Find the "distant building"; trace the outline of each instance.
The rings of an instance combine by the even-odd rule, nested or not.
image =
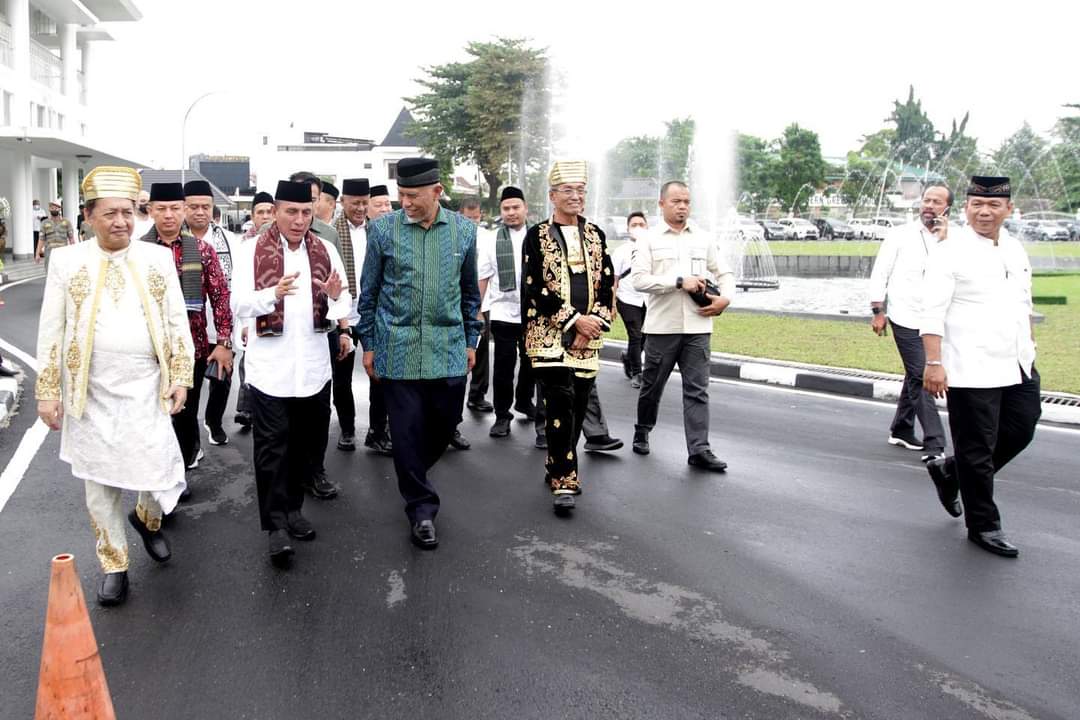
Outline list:
[[[251,174],[258,189],[273,192],[276,182],[299,170],[309,171],[339,186],[344,178],[365,177],[373,184],[386,184],[392,196],[396,197],[397,162],[403,158],[422,154],[415,142],[407,137],[408,126],[415,122],[408,109],[403,106],[380,143],[368,138],[332,135],[322,131],[298,131],[290,127],[279,135],[263,135],[258,149],[251,159]]]
[[[77,220],[80,176],[99,165],[108,164],[138,167],[142,164],[109,152],[93,139],[92,129],[88,127],[87,105],[93,86],[92,60],[94,44],[113,39],[102,23],[139,21],[142,15],[132,0],[3,0],[0,4],[0,197],[6,197],[12,206],[7,244],[17,258],[33,256],[33,236],[32,199],[39,199],[43,208],[62,191],[65,218]]]
[[[198,173],[227,195],[234,195],[238,194],[249,195],[254,195],[251,179],[250,160],[245,156],[210,156],[202,154],[189,158],[189,168]]]
[[[171,170],[143,169],[139,171],[142,178],[143,187],[149,190],[154,183],[173,183],[188,182],[194,180],[205,180],[209,182],[214,199],[214,205],[224,210],[231,209],[235,205],[228,195],[209,178],[194,170]]]

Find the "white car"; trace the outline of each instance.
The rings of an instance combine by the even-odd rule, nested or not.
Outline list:
[[[878,225],[875,220],[866,218],[856,218],[847,222],[854,229],[857,239],[866,240],[879,240],[883,239],[887,228]]]
[[[801,218],[782,218],[776,221],[789,229],[793,238],[797,240],[817,240],[819,237],[819,232],[816,226],[809,221]]]

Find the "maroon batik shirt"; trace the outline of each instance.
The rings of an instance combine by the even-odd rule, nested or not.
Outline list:
[[[219,338],[229,338],[232,334],[232,320],[229,284],[225,276],[215,251],[208,243],[199,238],[198,243],[203,268],[202,277],[203,294],[209,299],[214,315],[214,324]],[[205,360],[210,353],[207,331],[207,320],[204,307],[199,313],[188,312],[189,323],[195,349],[195,361]],[[179,277],[182,266],[182,241],[178,238],[170,244]]]

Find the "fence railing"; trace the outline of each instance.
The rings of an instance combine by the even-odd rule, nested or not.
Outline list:
[[[0,64],[4,65],[8,67],[13,67],[14,59],[13,42],[12,40],[13,36],[12,27],[5,22],[0,21]]]
[[[31,39],[30,44],[30,73],[32,79],[57,91],[61,89],[62,66],[59,58],[46,47]]]

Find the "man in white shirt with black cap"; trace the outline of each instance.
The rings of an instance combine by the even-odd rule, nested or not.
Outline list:
[[[1032,332],[1031,264],[1022,245],[1001,226],[1013,211],[1008,177],[972,177],[965,209],[969,227],[951,233],[949,239],[935,247],[927,263],[923,291],[923,310],[920,325],[926,356],[924,387],[937,397],[947,396],[954,457],[929,461],[928,469],[943,507],[955,518],[964,513],[969,540],[984,550],[1009,558],[1020,554],[1001,529],[1001,517],[992,497],[995,475],[1031,442],[1041,413],[1040,380],[1034,365],[1036,348]]]
[[[905,369],[903,384],[890,428],[889,444],[923,452],[923,462],[944,456],[945,442],[944,430],[933,397],[924,390],[922,381],[925,355],[918,327],[920,307],[920,295],[926,262],[930,252],[938,242],[945,240],[948,230],[947,216],[953,204],[953,192],[942,183],[932,183],[923,190],[920,218],[892,230],[879,248],[870,279],[870,300],[872,315],[872,329],[880,336],[885,334],[887,325],[892,327],[894,339]],[[916,438],[914,427],[916,417],[923,429],[923,439]]]

